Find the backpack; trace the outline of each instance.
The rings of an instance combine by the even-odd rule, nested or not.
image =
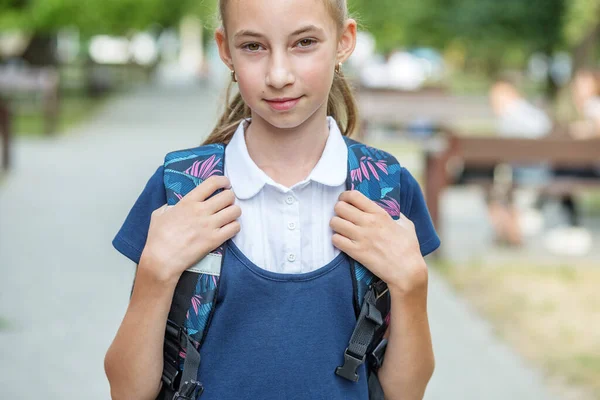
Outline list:
[[[167,321],[164,343],[164,364],[162,376],[163,384],[157,400],[197,400],[202,394],[204,389],[198,376],[200,361],[200,350],[209,328],[216,305],[222,261],[227,241],[194,266],[183,272],[176,287]],[[389,324],[390,310],[390,295],[386,284],[358,262],[352,260],[351,264],[354,293],[354,306],[357,322],[346,349],[340,356],[340,365],[334,371],[339,377],[356,382],[359,378],[356,370],[366,362],[370,400],[383,400],[384,396],[376,373],[382,364],[387,343],[383,336]],[[393,156],[385,152],[344,137],[348,150],[348,171],[346,183],[347,190],[358,190],[386,210],[393,219],[398,219],[400,214],[400,165]],[[203,181],[213,175],[223,175],[224,167],[225,144],[211,144],[189,149],[170,152],[164,158],[164,183],[168,205],[174,205]]]

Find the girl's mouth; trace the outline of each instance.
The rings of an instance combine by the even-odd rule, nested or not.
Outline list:
[[[264,99],[269,105],[273,109],[279,111],[286,111],[291,109],[300,101],[301,97],[296,98],[277,98],[269,100]]]

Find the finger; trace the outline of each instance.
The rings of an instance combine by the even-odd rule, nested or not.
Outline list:
[[[231,186],[228,178],[224,176],[212,176],[207,179],[187,194],[181,201],[194,201],[199,202],[204,201],[210,197],[213,193],[219,189],[229,188]]]
[[[220,244],[224,243],[227,240],[231,238],[236,235],[240,231],[241,227],[239,221],[234,221],[218,229],[216,233],[216,238]]]
[[[356,243],[350,239],[340,234],[336,233],[332,237],[332,243],[334,246],[350,256],[354,258],[354,255],[356,251],[357,247]]]
[[[235,203],[235,195],[231,189],[226,189],[212,197],[204,202],[205,209],[210,215],[215,214],[220,211],[231,205]]]
[[[350,239],[358,238],[358,227],[350,221],[343,219],[335,215],[330,222],[330,226],[334,232],[338,233]]]
[[[337,215],[343,219],[347,220],[356,225],[363,225],[364,220],[362,211],[350,204],[344,201],[338,201],[334,207],[334,210]]]
[[[371,200],[365,196],[360,192],[356,190],[352,190],[350,191],[345,191],[340,195],[339,199],[348,203],[354,206],[360,210],[367,213],[381,213],[381,208]]]
[[[220,228],[238,219],[241,215],[241,209],[238,205],[234,205],[223,209],[214,215],[212,219],[213,226]]]

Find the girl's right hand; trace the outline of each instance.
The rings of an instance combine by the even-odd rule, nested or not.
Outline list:
[[[241,215],[241,208],[234,204],[235,196],[231,189],[229,179],[223,176],[213,176],[206,180],[187,194],[174,206],[163,206],[152,213],[147,241],[141,256],[140,265],[148,269],[159,281],[176,284],[182,273],[240,231],[240,225],[237,220]],[[215,191],[222,188],[223,191],[208,199]]]

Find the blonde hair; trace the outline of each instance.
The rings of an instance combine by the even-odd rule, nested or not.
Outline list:
[[[335,73],[327,104],[327,115],[332,116],[337,122],[343,135],[350,137],[358,126],[358,108],[350,85],[341,71]],[[231,90],[234,82],[230,80],[225,96],[225,109],[213,130],[203,144],[223,143],[228,144],[240,123],[247,118],[251,118],[251,111],[238,91],[231,100]],[[349,17],[346,0],[324,0],[327,8],[337,25],[340,32],[343,28],[345,22]],[[225,27],[225,20],[227,0],[219,0],[219,12],[222,23]]]

